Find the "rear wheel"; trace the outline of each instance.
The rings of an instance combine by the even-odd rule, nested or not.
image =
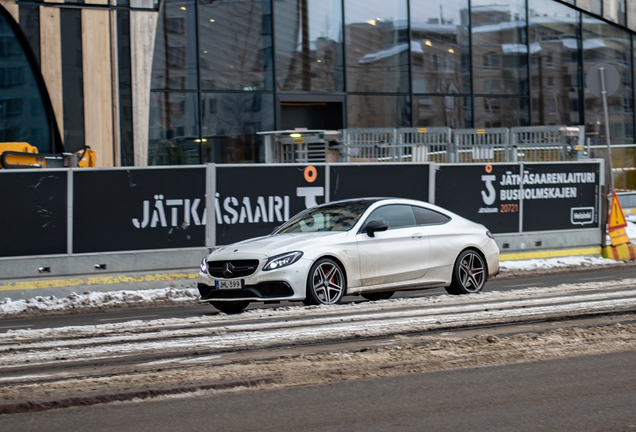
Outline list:
[[[481,255],[474,250],[470,249],[462,252],[457,259],[453,271],[453,275],[451,285],[446,288],[447,292],[454,295],[476,293],[481,291],[486,281],[486,266]]]
[[[249,305],[250,301],[231,301],[229,302],[211,302],[212,306],[223,312],[227,314],[236,314],[241,312]]]
[[[368,300],[373,301],[389,299],[395,292],[396,291],[386,291],[384,292],[377,292],[361,293],[362,297]]]
[[[314,263],[309,272],[306,289],[306,297],[303,303],[307,305],[330,304],[335,304],[339,303],[343,296],[346,288],[346,284],[344,274],[339,264],[332,260],[327,258],[322,258]]]

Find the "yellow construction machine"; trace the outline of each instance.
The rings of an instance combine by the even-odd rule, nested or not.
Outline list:
[[[92,167],[96,166],[96,155],[94,151],[87,146],[83,149],[73,153],[49,154],[40,154],[37,148],[25,142],[0,142],[0,168],[8,169],[41,168],[80,167]]]

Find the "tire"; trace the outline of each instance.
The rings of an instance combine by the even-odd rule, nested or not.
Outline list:
[[[375,301],[388,299],[396,292],[394,291],[386,291],[382,292],[376,292],[362,293],[361,296],[366,299],[371,301]]]
[[[236,314],[241,312],[249,305],[250,301],[233,301],[229,302],[211,302],[212,306],[218,309],[218,310],[227,314]]]
[[[478,252],[471,249],[462,251],[457,259],[453,269],[452,281],[450,286],[445,289],[450,294],[455,295],[468,294],[480,292],[483,288],[487,279],[486,266],[484,260]]]
[[[346,282],[343,271],[340,265],[331,259],[323,258],[315,262],[312,266],[309,272],[306,287],[306,297],[303,303],[307,305],[336,304],[340,302],[346,290]]]

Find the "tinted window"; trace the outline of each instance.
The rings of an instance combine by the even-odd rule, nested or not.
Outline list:
[[[348,231],[354,226],[367,208],[373,202],[369,201],[356,201],[350,202],[334,203],[311,208],[300,213],[292,218],[284,225],[276,231],[276,234],[304,232],[329,231]]]
[[[451,218],[438,212],[428,209],[414,206],[412,209],[415,216],[416,221],[418,225],[422,225],[443,224],[451,220]]]
[[[415,218],[413,211],[409,205],[388,205],[379,208],[372,212],[367,221],[372,221],[377,220],[385,223],[388,225],[389,229],[407,227],[416,225]]]

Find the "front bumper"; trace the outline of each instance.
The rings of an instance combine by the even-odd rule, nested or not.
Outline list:
[[[286,282],[282,281],[276,282],[264,282],[254,285],[247,285],[242,289],[218,289],[214,286],[207,285],[203,283],[198,283],[198,287],[200,294],[200,299],[202,302],[219,301],[234,301],[239,300],[262,301],[268,301],[288,299],[294,295],[292,287]]]
[[[202,302],[219,301],[292,301],[303,300],[306,295],[306,280],[309,269],[312,263],[308,260],[302,259],[286,267],[267,271],[261,271],[266,260],[261,260],[257,269],[253,274],[241,278],[244,282],[242,289],[216,289],[216,280],[233,280],[215,278],[206,272],[200,271],[197,284]]]

